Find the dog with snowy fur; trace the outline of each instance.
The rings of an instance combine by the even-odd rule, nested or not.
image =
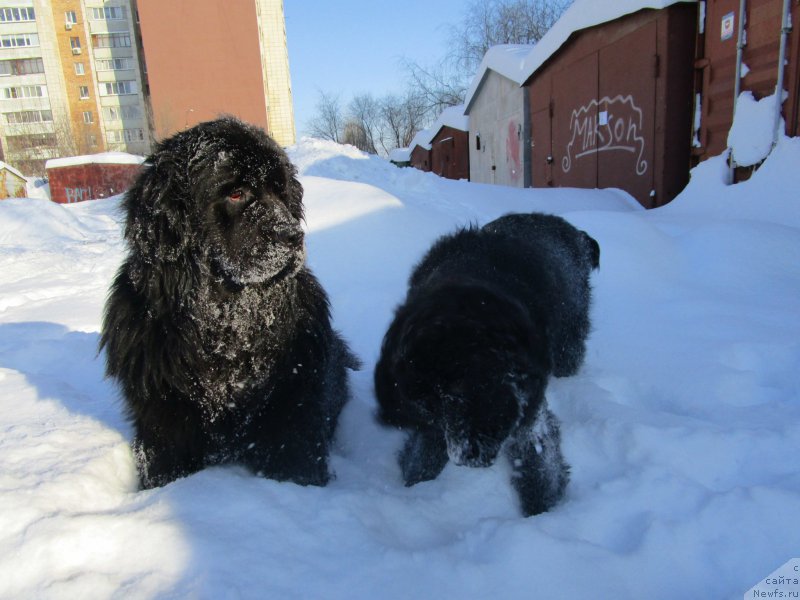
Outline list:
[[[600,247],[595,240],[560,217],[536,213],[506,215],[480,228],[465,228],[439,239],[412,272],[407,296],[386,333],[375,372],[375,389],[382,423],[403,429],[409,434],[398,460],[406,486],[437,477],[448,461],[472,467],[489,467],[502,452],[513,466],[512,484],[518,494],[522,511],[527,516],[547,511],[563,496],[570,472],[561,454],[559,424],[547,405],[544,393],[550,376],[564,377],[577,373],[585,354],[585,340],[589,332],[590,272],[599,266]]]
[[[348,397],[347,371],[358,363],[331,324],[328,299],[321,285],[305,265],[302,189],[286,153],[261,130],[229,117],[200,124],[160,142],[123,201],[127,255],[112,284],[102,325],[101,346],[106,352],[106,371],[120,386],[135,433],[133,444],[141,485],[145,488],[158,487],[211,465],[238,463],[267,478],[324,486],[329,479],[328,454],[339,414]]]

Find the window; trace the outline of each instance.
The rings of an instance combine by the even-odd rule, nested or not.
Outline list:
[[[23,111],[5,113],[6,120],[8,124],[22,124],[31,123],[52,122],[53,120],[52,112],[49,110],[29,110]]]
[[[107,131],[107,141],[110,143],[114,143],[133,142],[144,141],[144,129],[136,128],[134,129],[113,130]]]
[[[75,73],[80,76],[85,74],[85,68],[83,63],[78,62],[74,64]]]
[[[124,95],[133,94],[137,93],[136,82],[132,80],[123,80],[123,81],[100,83],[99,86],[101,96]]]
[[[84,123],[89,124],[93,123],[94,122],[93,117],[93,113],[90,111],[84,111],[83,114],[83,119]]]
[[[57,145],[56,134],[48,133],[46,134],[38,134],[10,136],[6,138],[8,150],[16,152],[28,150],[35,148],[46,147],[53,147]]]
[[[46,86],[42,85],[29,85],[25,86],[18,86],[2,88],[3,95],[2,96],[3,99],[34,98],[47,96]]]
[[[121,20],[126,18],[126,8],[122,6],[104,6],[106,7],[91,8],[91,18],[94,20]]]
[[[29,59],[16,59],[0,61],[0,76],[15,75],[23,75],[44,73],[44,66],[41,58],[31,58]]]
[[[39,41],[38,34],[32,33],[26,33],[24,34],[9,34],[0,36],[0,47],[4,48],[27,47],[32,47],[39,46]]]
[[[101,59],[96,61],[96,68],[98,71],[115,70],[120,70],[133,69],[133,65],[132,58],[115,58],[111,59]]]
[[[80,38],[78,37],[70,37],[70,45],[72,49],[73,54],[80,54],[81,52],[81,45]]]
[[[103,116],[106,121],[116,121],[124,119],[130,119],[141,118],[142,112],[139,106],[131,105],[129,106],[103,107]]]
[[[0,9],[0,23],[11,22],[16,22],[35,21],[35,13],[33,7],[15,7],[13,8],[4,8]]]
[[[89,97],[89,90],[88,86],[79,86],[79,95],[80,99],[88,99]]]
[[[77,16],[75,11],[65,11],[65,22],[68,29],[77,24]]]
[[[131,47],[131,39],[129,34],[97,34],[92,36],[92,44],[94,48],[108,48]]]

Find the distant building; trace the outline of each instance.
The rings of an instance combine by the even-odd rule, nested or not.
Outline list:
[[[409,157],[411,166],[419,170],[427,172],[431,170],[430,156],[431,152],[431,147],[430,142],[435,132],[429,129],[425,129],[418,132],[409,145],[410,153]]]
[[[222,113],[232,114],[266,129],[282,145],[294,144],[295,135],[282,0],[192,0],[0,0],[0,144],[6,160],[27,175],[44,175],[44,163],[51,158],[116,151],[142,155],[150,154],[152,141]]]
[[[521,86],[524,80],[520,65],[533,46],[501,45],[489,49],[483,59],[467,95],[465,112],[469,117],[469,150],[470,180],[474,182],[498,184],[520,187],[530,187],[530,126],[526,92]]]
[[[5,152],[5,159],[27,174],[43,174],[45,160],[64,155],[113,151],[147,153],[150,147],[142,82],[137,56],[134,29],[135,14],[128,0],[0,0],[0,142]]]
[[[18,170],[5,163],[0,160],[0,200],[11,198],[25,197],[27,188],[27,180]]]
[[[263,128],[282,146],[295,143],[295,133],[284,16],[282,0],[169,0],[132,0],[137,7],[151,104],[154,132],[156,139],[225,113],[233,115]]]
[[[111,152],[98,154],[49,160],[45,165],[49,182],[51,200],[58,203],[71,203],[104,198],[122,193],[128,189],[139,172],[144,161],[143,157],[120,152]]]
[[[388,160],[397,166],[402,167],[411,166],[411,148],[395,148],[389,152]]]

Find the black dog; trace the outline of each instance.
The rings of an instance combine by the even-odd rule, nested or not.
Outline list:
[[[156,487],[214,464],[239,463],[266,477],[324,486],[329,478],[327,458],[339,414],[348,396],[346,369],[358,366],[344,342],[331,327],[327,295],[305,265],[302,189],[286,153],[262,131],[231,118],[221,118],[177,134],[159,144],[122,202],[127,218],[124,234],[130,250],[109,291],[100,344],[107,352],[107,374],[119,382],[135,429],[134,449],[142,487]]]
[[[411,431],[399,460],[406,486],[437,477],[449,459],[460,465],[479,467],[492,465],[502,446],[514,469],[513,481],[525,516],[540,513],[554,505],[564,492],[570,472],[561,455],[559,425],[547,406],[544,393],[550,375],[565,376],[576,373],[583,360],[589,327],[590,271],[600,265],[598,242],[560,218],[540,213],[503,216],[480,229],[468,228],[439,239],[412,272],[407,299],[399,308],[385,337],[374,377],[380,419],[386,424]]]

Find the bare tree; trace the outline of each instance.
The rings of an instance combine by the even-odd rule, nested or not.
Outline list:
[[[355,96],[348,105],[348,121],[345,132],[349,132],[353,141],[345,139],[345,143],[351,143],[363,151],[373,154],[377,154],[382,136],[381,104],[369,93]]]
[[[310,122],[309,133],[313,136],[354,145],[367,152],[387,154],[396,147],[407,147],[417,132],[432,123],[445,108],[463,103],[468,86],[488,48],[498,44],[534,44],[541,38],[573,0],[470,0],[462,20],[450,30],[450,52],[437,64],[428,67],[406,59],[402,64],[408,75],[406,92],[401,95],[390,94],[378,100],[368,93],[355,96],[344,111],[339,96],[321,92],[316,117]]]
[[[344,130],[344,118],[339,95],[335,95],[321,91],[319,91],[319,98],[316,108],[317,112],[315,117],[310,121],[308,133],[312,136],[333,141],[337,143],[341,143]]]
[[[386,153],[395,148],[407,147],[417,132],[425,127],[427,113],[425,100],[420,94],[410,91],[403,97],[392,95],[386,96],[382,102],[381,110],[384,127],[383,149]]]
[[[471,0],[461,22],[450,29],[450,52],[446,59],[461,72],[471,75],[475,72],[487,50],[494,45],[505,44],[534,44],[540,40],[570,4],[573,0]]]
[[[460,22],[449,29],[450,52],[437,64],[428,67],[407,59],[403,64],[408,74],[408,85],[418,91],[425,100],[427,110],[437,115],[445,108],[462,103],[468,86],[487,50],[492,46],[500,44],[534,44],[539,41],[573,0],[471,0]]]
[[[434,120],[443,109],[460,104],[464,101],[469,79],[451,67],[445,59],[437,65],[431,66],[423,66],[412,61],[405,61],[404,65],[408,75],[407,84],[419,97],[430,120]]]

